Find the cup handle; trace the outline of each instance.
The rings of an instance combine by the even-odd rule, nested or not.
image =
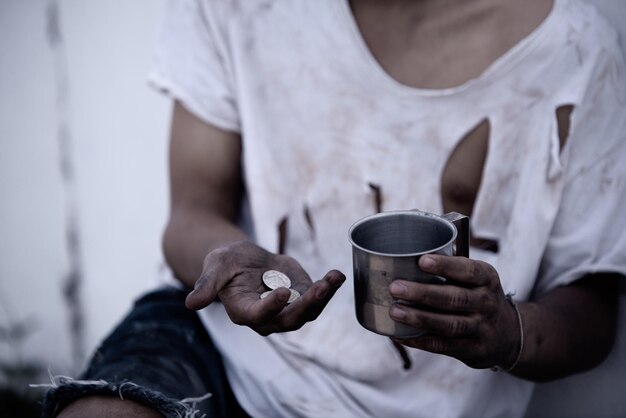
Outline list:
[[[451,212],[441,216],[442,218],[447,220],[455,226],[457,230],[457,236],[455,240],[453,252],[455,256],[461,256],[469,258],[470,234],[469,217],[456,212]]]

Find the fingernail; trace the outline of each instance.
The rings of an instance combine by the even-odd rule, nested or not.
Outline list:
[[[327,287],[323,287],[319,289],[318,289],[316,293],[316,297],[319,299],[324,299],[328,293],[328,289]]]
[[[406,316],[406,312],[402,309],[397,307],[393,307],[391,311],[392,318],[393,317],[399,319],[404,319]]]
[[[339,280],[338,284],[340,285],[344,283],[346,279],[346,276],[342,274],[339,279]]]
[[[342,274],[340,274],[338,275],[333,277],[332,275],[329,281],[334,287],[338,287],[342,285],[345,281],[346,280],[346,276]]]
[[[435,265],[435,260],[432,258],[427,256],[423,256],[420,260],[421,267],[422,267],[426,269],[432,269]]]
[[[389,288],[390,293],[394,295],[400,296],[405,294],[406,293],[408,289],[407,288],[404,284],[396,282],[392,282]]]

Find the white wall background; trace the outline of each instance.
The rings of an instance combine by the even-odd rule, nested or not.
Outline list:
[[[76,197],[82,250],[84,281],[80,294],[85,321],[84,350],[89,353],[129,307],[133,298],[153,283],[160,263],[160,236],[166,217],[166,147],[170,104],[145,84],[162,0],[55,0],[60,9],[61,48],[53,55],[47,34],[49,0],[0,0],[0,331],[0,361],[7,363],[36,362],[50,368],[54,374],[72,374],[82,367],[85,359],[72,351],[68,309],[61,290],[70,265],[65,238],[67,199]],[[621,394],[626,386],[626,295],[622,293],[620,337],[609,359],[599,368],[589,373],[539,387],[527,417],[626,417],[626,398]],[[77,182],[73,195],[64,187],[59,166],[58,124],[65,119],[73,143],[72,152]],[[595,0],[598,5],[626,37],[626,0]],[[69,95],[59,106],[59,72],[66,63]],[[7,330],[24,323],[30,331],[23,337],[7,341]]]
[[[58,0],[64,52],[69,80],[68,115],[57,104],[59,72],[47,36],[49,2],[45,0],[0,0],[0,323],[3,327],[24,321],[34,327],[21,348],[0,342],[0,358],[35,360],[51,367],[53,373],[72,373],[82,366],[84,359],[72,354],[67,310],[61,291],[69,266],[65,237],[67,191],[61,181],[57,127],[60,119],[66,118],[73,145],[71,156],[75,163],[78,221],[82,246],[84,285],[80,293],[85,320],[84,347],[89,353],[112,325],[120,319],[134,297],[154,281],[160,258],[160,235],[166,218],[166,144],[169,119],[169,102],[146,86],[145,78],[149,65],[162,1],[138,0],[110,0],[104,1]]]

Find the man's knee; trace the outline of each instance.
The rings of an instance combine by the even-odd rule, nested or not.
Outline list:
[[[57,416],[59,418],[82,418],[86,417],[99,418],[127,418],[131,417],[146,418],[164,418],[161,414],[155,410],[144,405],[130,400],[123,400],[117,397],[90,396],[90,397],[81,398],[71,403],[62,410]]]

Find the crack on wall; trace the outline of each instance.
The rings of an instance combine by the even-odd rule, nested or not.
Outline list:
[[[46,35],[53,58],[57,117],[57,131],[56,135],[59,152],[59,161],[61,177],[65,199],[65,239],[69,262],[69,269],[62,283],[62,294],[68,310],[73,366],[77,370],[81,367],[85,358],[85,336],[84,313],[81,292],[83,281],[83,267],[82,246],[80,238],[78,197],[74,161],[72,156],[73,144],[73,137],[70,125],[70,89],[68,63],[64,39],[62,35],[60,13],[60,7],[57,0],[48,0],[46,12]]]
[[[303,211],[304,217],[310,232],[312,239],[315,240],[315,227],[310,209],[306,204],[303,209]]]

